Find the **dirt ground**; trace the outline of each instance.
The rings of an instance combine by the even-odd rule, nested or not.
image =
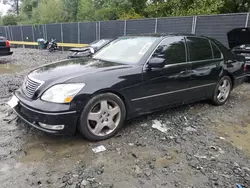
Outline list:
[[[176,187],[185,188],[205,188],[210,187],[233,188],[238,184],[245,188],[250,186],[250,84],[246,83],[235,89],[231,94],[230,100],[223,106],[216,107],[205,101],[168,110],[141,117],[127,122],[125,126],[115,137],[108,140],[96,143],[86,141],[79,133],[74,136],[53,136],[34,129],[17,119],[6,103],[11,96],[12,92],[20,86],[24,76],[34,67],[57,60],[65,58],[67,54],[62,52],[51,53],[30,49],[13,49],[14,53],[12,57],[0,57],[0,188],[27,188],[31,187],[70,188],[86,187],[111,188],[172,188]],[[91,149],[101,145],[105,146],[106,151],[95,153]],[[164,128],[165,132],[152,128],[159,124]]]

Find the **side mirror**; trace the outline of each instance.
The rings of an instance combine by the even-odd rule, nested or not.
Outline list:
[[[163,68],[165,65],[165,59],[164,58],[160,58],[154,57],[150,59],[148,63],[148,67],[151,68]]]
[[[89,49],[92,55],[93,54],[95,53],[95,49],[93,47],[89,47]]]

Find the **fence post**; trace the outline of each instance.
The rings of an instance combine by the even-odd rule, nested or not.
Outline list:
[[[22,25],[20,25],[20,26],[21,34],[21,38],[23,42],[24,40],[23,32]],[[23,45],[23,48],[25,48],[25,45]]]
[[[42,25],[43,32],[43,36],[39,36],[42,37],[44,37],[42,38],[47,39],[45,35],[45,24]]]
[[[155,21],[155,33],[157,33],[158,25],[158,18],[156,18]]]
[[[97,29],[98,26],[96,21],[96,40],[99,40],[97,39],[98,31],[98,27]]]
[[[247,13],[246,21],[245,26],[246,27],[248,27],[249,17],[249,13]]]
[[[197,20],[197,16],[194,16],[193,18],[192,29],[191,34],[195,34],[196,32],[196,26]]]
[[[60,24],[61,28],[61,41],[63,44],[63,37],[64,39],[63,34],[63,24],[62,23]],[[62,51],[64,51],[64,47],[62,47]]]
[[[100,32],[101,22],[99,20],[99,41],[101,38],[101,32],[100,34],[101,30]]]
[[[126,34],[127,26],[127,20],[124,20],[124,36],[126,36],[127,32]]]
[[[35,41],[34,30],[34,25],[31,25],[32,32],[33,42],[37,42]],[[35,46],[34,47],[35,49]]]
[[[7,36],[8,39],[11,40],[12,40],[10,35],[10,31],[9,26],[6,26]]]
[[[47,40],[48,38],[47,31],[47,27],[45,23],[45,36]]]
[[[78,21],[78,44],[80,44],[80,33],[81,35],[80,27],[80,23]]]
[[[8,38],[9,40],[7,30],[6,26],[4,26],[5,30],[5,34],[6,38]]]
[[[13,38],[12,27],[11,25],[10,28],[10,35],[12,40],[15,40]]]

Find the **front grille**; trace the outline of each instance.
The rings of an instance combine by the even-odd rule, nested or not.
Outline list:
[[[24,82],[23,86],[23,90],[26,96],[29,96],[27,97],[31,98],[33,97],[35,93],[38,89],[43,83],[43,81],[35,80],[31,78],[27,77]]]

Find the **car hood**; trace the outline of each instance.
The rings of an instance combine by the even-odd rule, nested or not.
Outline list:
[[[80,59],[75,59],[65,60],[50,64],[40,67],[32,71],[28,76],[32,79],[48,82],[46,81],[52,82],[54,81],[62,83],[74,78],[88,74],[93,74],[102,71],[107,71],[117,69],[125,68],[129,66],[130,65],[127,65],[111,62],[93,59],[94,58],[78,58]]]
[[[239,47],[242,45],[249,45],[250,43],[250,29],[248,28],[237,28],[235,29],[234,29],[228,32],[227,35],[229,44],[229,48],[231,49]]]

